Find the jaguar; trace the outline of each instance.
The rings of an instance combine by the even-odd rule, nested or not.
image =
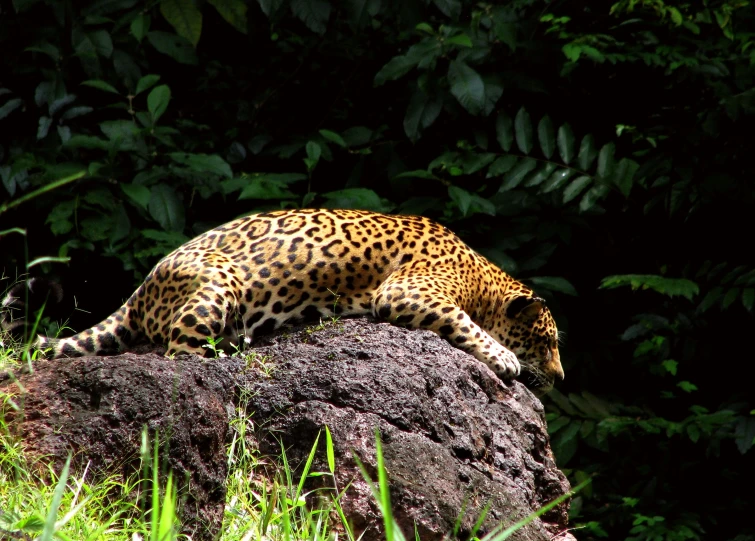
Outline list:
[[[528,385],[541,394],[551,390],[556,378],[563,379],[556,324],[544,300],[472,249],[446,227],[426,217],[337,209],[300,209],[265,212],[236,219],[193,238],[160,260],[129,299],[106,320],[71,337],[58,339],[39,337],[35,346],[52,358],[117,354],[139,337],[166,347],[166,356],[181,354],[213,355],[208,343],[231,347],[291,322],[321,317],[367,315],[412,329],[428,329],[485,364],[505,382],[520,375],[522,368],[529,374]]]

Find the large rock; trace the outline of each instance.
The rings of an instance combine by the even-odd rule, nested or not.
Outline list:
[[[352,458],[352,451],[375,473],[375,427],[381,431],[395,517],[406,534],[412,537],[415,524],[422,540],[439,539],[451,530],[466,503],[461,533],[469,531],[489,501],[492,505],[481,530],[488,531],[500,522],[511,525],[569,490],[568,482],[556,466],[549,445],[542,404],[519,382],[506,386],[484,364],[454,348],[429,331],[407,331],[391,325],[362,320],[343,320],[313,333],[311,328],[292,336],[280,335],[267,339],[255,349],[259,354],[269,356],[276,367],[271,380],[250,377],[244,385],[253,392],[255,417],[262,426],[260,447],[271,455],[281,448],[275,438],[264,437],[266,431],[281,439],[293,461],[305,460],[316,435],[326,424],[332,433],[338,462],[336,476],[339,488],[353,483],[342,502],[357,531],[367,530],[364,539],[380,539],[382,522],[373,499]],[[559,506],[514,535],[511,539],[532,540],[574,539],[566,533],[568,504]],[[320,454],[319,471],[327,471]]]
[[[179,485],[189,482],[183,518],[195,539],[212,539],[221,526],[225,498],[226,448],[229,414],[233,406],[235,377],[244,365],[236,359],[209,363],[199,358],[187,358],[174,362],[154,353],[142,355],[127,354],[111,357],[97,357],[37,362],[32,373],[0,376],[0,393],[11,393],[21,411],[8,410],[4,413],[11,427],[21,438],[30,458],[39,458],[42,465],[52,458],[60,470],[70,451],[74,453],[74,468],[81,471],[88,461],[95,476],[101,472],[122,472],[125,476],[134,473],[139,465],[142,429],[146,425],[152,435],[159,434],[160,449],[168,455],[168,463]]]
[[[422,540],[439,539],[451,530],[463,508],[461,533],[468,532],[486,505],[491,503],[481,534],[501,523],[511,525],[569,490],[568,482],[556,467],[548,443],[541,403],[520,383],[504,384],[484,365],[427,331],[411,331],[359,318],[321,326],[302,326],[259,340],[254,349],[272,369],[271,377],[234,359],[180,358],[171,362],[157,355],[129,355],[37,363],[33,374],[17,374],[20,386],[8,377],[0,381],[0,392],[14,391],[24,403],[23,414],[12,419],[32,454],[53,456],[63,461],[69,449],[76,451],[79,465],[90,459],[100,469],[134,467],[143,424],[168,437],[169,463],[181,480],[186,475],[191,485],[183,517],[194,539],[211,539],[219,530],[223,507],[229,414],[242,390],[256,427],[249,443],[270,456],[279,455],[281,441],[293,466],[304,462],[318,433],[327,424],[333,436],[337,462],[336,479],[339,488],[352,483],[341,503],[356,531],[365,533],[365,540],[381,538],[382,521],[370,491],[358,471],[352,453],[361,458],[375,479],[375,428],[381,433],[395,517],[403,531],[412,537],[415,525]],[[513,540],[574,539],[566,531],[568,504],[562,504],[515,534]],[[322,446],[314,467],[326,471],[325,454]]]

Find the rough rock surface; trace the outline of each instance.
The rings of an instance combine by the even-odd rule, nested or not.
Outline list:
[[[168,463],[179,486],[188,478],[189,488],[183,518],[194,539],[212,539],[221,526],[225,498],[226,452],[225,443],[228,436],[228,412],[233,406],[235,376],[244,366],[237,359],[210,363],[198,358],[186,358],[176,363],[156,354],[136,355],[127,353],[119,356],[70,359],[37,362],[33,373],[0,376],[0,392],[14,395],[14,400],[21,408],[20,413],[9,409],[5,413],[12,430],[17,431],[31,457],[53,458],[60,470],[70,450],[74,453],[73,467],[80,472],[90,460],[90,472],[122,472],[126,475],[133,473],[139,464],[142,427],[147,426],[152,436],[158,431],[161,451],[168,451]]]
[[[318,431],[326,424],[332,433],[337,461],[336,476],[339,488],[353,483],[341,503],[358,531],[367,530],[364,539],[381,539],[382,523],[368,486],[363,480],[351,455],[355,453],[375,475],[375,427],[381,431],[395,517],[407,537],[413,536],[415,524],[422,540],[439,539],[451,530],[466,501],[461,533],[468,532],[489,501],[492,505],[481,531],[488,531],[501,522],[511,525],[569,490],[569,483],[557,468],[549,446],[541,403],[519,382],[506,386],[482,363],[446,343],[429,331],[408,331],[389,324],[357,320],[342,320],[318,331],[306,330],[291,336],[279,335],[258,341],[256,352],[270,357],[275,366],[272,379],[249,378],[244,386],[252,391],[255,417],[262,430],[274,435],[258,442],[264,453],[274,454],[280,447],[276,437],[283,441],[290,462],[305,461]],[[574,539],[567,531],[568,504],[562,504],[515,534],[512,539],[527,540]],[[317,468],[327,471],[322,452]]]
[[[183,516],[187,531],[197,539],[212,539],[219,531],[223,508],[229,413],[242,393],[256,425],[252,444],[268,455],[278,455],[282,440],[292,466],[305,460],[319,431],[327,424],[333,436],[336,455],[336,478],[339,489],[352,483],[341,503],[357,532],[365,531],[365,541],[382,537],[382,521],[369,489],[357,469],[352,452],[361,459],[375,478],[375,428],[381,432],[396,520],[409,537],[416,526],[422,540],[439,539],[450,531],[463,508],[461,535],[468,532],[488,502],[491,508],[480,532],[489,531],[499,523],[510,525],[569,490],[569,484],[555,465],[548,443],[541,403],[521,384],[504,385],[486,366],[427,331],[410,331],[362,318],[318,327],[300,326],[258,340],[254,350],[273,366],[271,378],[235,359],[181,358],[171,361],[154,354],[39,362],[33,374],[16,374],[21,387],[10,377],[0,377],[0,392],[13,392],[23,404],[23,414],[9,419],[32,453],[64,460],[69,448],[77,452],[78,465],[92,459],[94,466],[107,470],[132,467],[138,458],[142,426],[160,430],[169,440],[169,462],[179,480],[188,475],[190,489]],[[574,540],[566,531],[568,504],[562,504],[513,535],[512,540]],[[322,444],[314,467],[327,471]]]

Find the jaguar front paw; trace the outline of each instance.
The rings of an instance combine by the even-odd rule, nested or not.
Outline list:
[[[488,365],[498,377],[504,380],[510,380],[519,376],[521,370],[521,366],[515,354],[509,350],[501,347],[499,351],[489,357],[488,361]]]

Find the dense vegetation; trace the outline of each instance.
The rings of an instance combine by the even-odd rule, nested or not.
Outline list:
[[[754,206],[751,123],[755,112],[755,14],[744,0],[576,2],[521,0],[491,3],[462,0],[165,0],[145,3],[134,0],[14,0],[0,19],[0,200],[2,288],[23,272],[57,274],[80,310],[68,314],[71,328],[86,328],[118,306],[160,256],[197,233],[239,215],[264,209],[301,206],[352,207],[427,215],[447,224],[478,250],[547,297],[565,337],[561,352],[568,378],[545,402],[557,459],[574,483],[594,475],[593,485],[572,503],[579,539],[676,540],[714,539],[743,541],[755,539],[747,494],[755,479],[751,465],[755,423],[752,383],[746,378],[755,299],[755,264],[750,246]],[[68,265],[42,257],[70,258]]]

